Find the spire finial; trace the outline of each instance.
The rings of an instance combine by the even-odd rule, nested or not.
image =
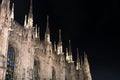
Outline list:
[[[84,64],[87,63],[88,65],[88,60],[86,52],[84,50]]]
[[[66,48],[66,57],[70,56],[68,54],[68,48]]]
[[[79,51],[77,47],[77,60],[79,63]]]
[[[28,17],[28,26],[29,28],[33,27],[33,17],[32,4],[32,0],[30,0],[30,5]]]
[[[68,48],[66,48],[66,53],[68,53]]]
[[[84,52],[84,58],[87,58],[87,55],[85,51]]]
[[[46,33],[49,34],[50,33],[49,24],[49,16],[47,14],[47,18],[46,29]]]
[[[32,0],[30,0],[30,4],[29,13],[29,17],[33,17],[32,6]]]
[[[59,29],[59,42],[63,41],[61,39],[61,29]]]
[[[80,61],[81,68],[82,70],[83,64],[83,59],[81,55],[80,58],[81,63]]]
[[[69,40],[69,51],[70,55],[72,55],[71,52],[71,40]]]
[[[11,19],[14,20],[14,2],[12,5],[11,15]]]

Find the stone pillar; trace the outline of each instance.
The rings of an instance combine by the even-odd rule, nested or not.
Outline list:
[[[0,40],[1,38],[0,43],[0,80],[5,80],[6,73],[7,63],[7,58],[8,44],[8,38],[9,32],[7,27],[3,27],[0,34]]]

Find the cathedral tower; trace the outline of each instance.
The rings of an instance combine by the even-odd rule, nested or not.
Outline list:
[[[20,25],[19,23],[14,20],[14,2],[12,5],[12,9],[10,9],[10,0],[2,0],[2,2],[0,5],[0,80],[6,80],[6,79],[10,78],[14,80],[35,80],[33,79],[40,80],[92,80],[90,72],[90,69],[87,56],[85,52],[83,61],[82,58],[79,58],[79,52],[77,47],[77,58],[76,67],[73,60],[71,45],[71,41],[69,39],[69,48],[66,48],[66,58],[63,52],[63,45],[61,37],[61,30],[59,30],[59,40],[57,45],[54,41],[54,44],[51,44],[50,37],[49,20],[49,16],[47,16],[46,25],[46,30],[44,38],[44,42],[40,40],[40,34],[39,36],[40,30],[39,28],[36,24],[36,27],[33,27],[33,15],[32,0],[29,0],[30,4],[29,12],[28,15],[25,15],[24,26]],[[13,53],[10,57],[9,55],[11,51]],[[12,75],[8,75],[11,74],[12,72]],[[14,60],[13,58],[14,56]],[[12,64],[12,68],[11,66]]]

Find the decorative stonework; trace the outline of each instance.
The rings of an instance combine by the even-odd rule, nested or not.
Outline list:
[[[8,56],[7,58],[8,48],[9,50],[8,45],[10,45],[13,47],[15,54],[14,68],[14,72],[13,76],[14,80],[92,80],[90,72],[88,60],[86,54],[84,57],[84,62],[78,58],[77,63],[77,70],[76,67],[74,64],[71,47],[71,45],[69,46],[69,50],[70,51],[66,50],[66,58],[63,51],[63,49],[61,37],[61,30],[59,30],[59,40],[58,44],[54,43],[53,45],[51,41],[50,42],[50,37],[49,20],[49,16],[47,16],[47,20],[45,36],[43,41],[40,40],[39,31],[40,31],[39,28],[36,27],[36,28],[33,27],[33,23],[32,4],[32,0],[31,0],[31,4],[29,12],[28,19],[25,16],[25,21],[24,26],[21,25],[15,21],[14,20],[14,5],[12,6],[12,10],[9,9],[9,0],[2,0],[2,3],[0,9],[1,13],[0,11],[0,80],[5,80],[6,76],[6,74],[10,74],[10,73],[6,71],[8,67],[7,66]],[[70,45],[70,40],[69,43]],[[54,48],[53,46],[54,44]]]

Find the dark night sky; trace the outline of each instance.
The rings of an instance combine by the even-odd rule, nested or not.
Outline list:
[[[41,30],[41,36],[43,40],[44,33],[45,31],[46,15],[49,15],[50,17],[51,40],[51,41],[55,40],[58,41],[58,29],[61,28],[62,30],[62,36],[63,44],[64,48],[69,46],[68,45],[68,40],[71,39],[72,45],[72,49],[75,60],[76,54],[76,47],[78,47],[81,55],[83,55],[83,51],[85,50],[88,55],[88,57],[90,64],[91,72],[93,79],[94,80],[120,80],[119,74],[120,72],[120,67],[119,56],[120,50],[119,52],[120,46],[120,41],[119,37],[120,35],[118,27],[120,26],[120,14],[119,1],[115,0],[111,0],[107,1],[103,0],[98,1],[94,1],[88,0],[90,1],[84,0],[34,0],[33,2],[34,24],[36,24],[36,23],[40,26]],[[15,18],[19,23],[23,24],[23,21],[25,13],[28,13],[29,4],[29,0],[15,0]]]

